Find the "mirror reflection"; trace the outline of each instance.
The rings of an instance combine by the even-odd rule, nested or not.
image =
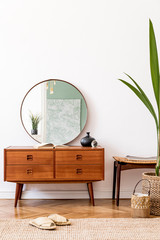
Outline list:
[[[85,100],[82,94],[76,87],[69,83],[61,80],[53,79],[44,81],[36,85],[30,90],[28,92],[24,98],[21,107],[21,117],[22,123],[25,129],[29,135],[37,141],[41,143],[45,142],[48,143],[52,143],[56,145],[64,144],[69,142],[76,138],[84,128],[87,118],[87,108]]]

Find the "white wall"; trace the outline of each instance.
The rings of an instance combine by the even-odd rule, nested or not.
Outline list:
[[[113,164],[112,156],[116,155],[120,156],[131,155],[156,155],[156,135],[154,122],[148,111],[132,93],[116,79],[125,78],[123,72],[126,72],[138,81],[150,97],[151,101],[155,104],[151,83],[149,67],[149,43],[148,39],[149,17],[153,21],[156,33],[157,40],[160,44],[160,20],[159,15],[160,1],[156,0],[80,0],[27,0],[0,0],[0,79],[1,83],[0,88],[0,160],[0,198],[14,197],[15,184],[3,182],[3,148],[12,145],[32,145],[36,143],[25,133],[20,121],[20,105],[25,94],[32,86],[40,81],[52,78],[63,79],[73,84],[81,90],[86,99],[89,111],[87,125],[77,140],[72,143],[76,146],[88,130],[106,150],[105,155],[105,182],[94,183],[95,197],[111,197]],[[71,191],[73,197],[88,197],[85,184],[73,185],[56,185],[26,185],[24,197],[60,197],[65,198],[70,197]],[[143,170],[134,170],[122,173],[121,196],[129,197],[135,184],[140,178]]]

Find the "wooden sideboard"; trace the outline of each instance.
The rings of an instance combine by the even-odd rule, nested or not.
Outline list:
[[[12,182],[16,182],[15,203],[15,208],[19,199],[21,199],[23,184],[42,183],[87,183],[88,189],[89,194],[92,205],[94,205],[94,201],[93,188],[92,182],[97,181],[104,180],[104,149],[100,147],[95,148],[89,147],[62,147],[51,149],[52,148],[36,149],[32,147],[20,147],[12,146],[4,149],[4,181]]]

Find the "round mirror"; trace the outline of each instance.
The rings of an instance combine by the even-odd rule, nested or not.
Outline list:
[[[25,96],[22,102],[20,112],[22,124],[28,134],[35,140],[40,143],[52,143],[55,145],[59,145],[68,143],[75,139],[79,135],[83,129],[86,123],[87,117],[87,107],[86,102],[82,94],[76,87],[69,83],[65,81],[56,79],[49,79],[51,80],[46,80],[37,84],[30,89]]]

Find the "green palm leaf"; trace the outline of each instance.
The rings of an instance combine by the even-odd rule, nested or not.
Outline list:
[[[156,125],[158,131],[158,121],[157,116],[153,107],[150,101],[145,93],[142,89],[131,76],[126,73],[125,73],[133,82],[136,86],[141,94],[142,94],[145,99],[145,100],[151,111],[150,111],[154,118],[156,122]]]
[[[153,88],[156,101],[158,108],[158,118],[153,107],[150,101],[143,90],[141,88],[136,82],[136,81],[127,74],[126,74],[131,80],[135,85],[137,87],[135,87],[129,83],[121,79],[118,79],[122,82],[133,91],[136,95],[143,103],[145,105],[152,115],[155,121],[157,129],[157,139],[158,144],[156,172],[157,177],[159,175],[160,159],[160,113],[160,89],[159,91],[160,83],[159,65],[158,58],[157,48],[154,30],[151,20],[149,20],[149,37],[150,57],[150,69],[151,73],[152,83]]]
[[[150,19],[149,22],[149,32],[150,48],[150,66],[152,82],[153,87],[156,100],[158,108],[158,110],[160,105],[159,100],[159,69],[158,56],[156,42],[153,26],[153,25]]]
[[[153,107],[149,100],[143,91],[136,82],[132,79],[132,80],[136,85],[138,88],[138,89],[133,86],[129,83],[121,79],[118,79],[122,82],[132,90],[143,103],[147,108],[150,112],[154,118],[156,125],[158,131],[158,122],[157,117],[156,115]]]

